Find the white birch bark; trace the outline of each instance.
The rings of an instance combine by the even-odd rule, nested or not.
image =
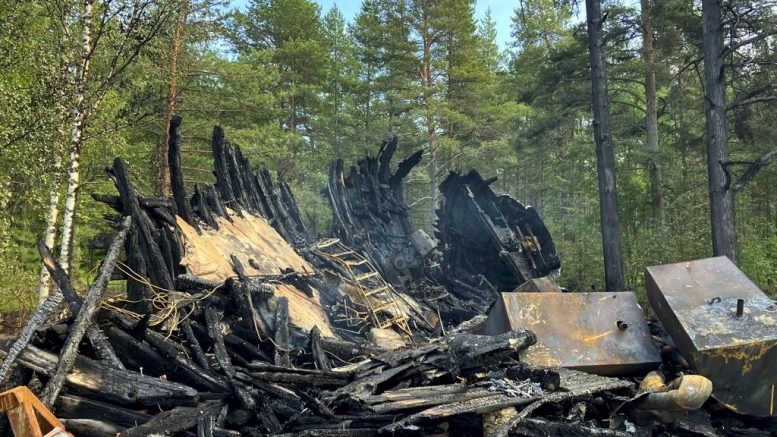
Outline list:
[[[59,263],[65,271],[69,272],[72,253],[73,235],[77,197],[80,181],[80,155],[83,138],[83,132],[88,115],[85,92],[86,85],[91,59],[92,50],[91,29],[92,13],[94,0],[85,0],[81,19],[82,31],[82,39],[81,48],[82,52],[80,68],[76,75],[74,100],[71,115],[72,124],[69,157],[68,182],[63,215],[62,234]]]
[[[62,180],[62,165],[64,150],[64,145],[67,135],[65,127],[69,120],[67,106],[67,94],[73,83],[73,73],[70,69],[71,61],[65,48],[70,37],[69,29],[72,24],[71,15],[74,2],[68,0],[61,18],[62,32],[59,45],[60,57],[60,68],[59,81],[57,85],[57,98],[56,103],[59,120],[57,127],[57,135],[52,164],[52,178],[50,188],[50,197],[44,241],[45,244],[52,252],[56,241],[58,220],[60,211],[60,191]],[[38,294],[40,303],[46,300],[50,294],[51,276],[47,268],[41,264]]]
[[[54,247],[57,231],[57,221],[59,214],[59,207],[62,159],[62,147],[58,145],[54,158],[52,173],[51,189],[45,237],[44,240],[45,245],[50,249]],[[40,304],[49,296],[51,276],[46,268],[42,266],[41,271],[38,294]]]

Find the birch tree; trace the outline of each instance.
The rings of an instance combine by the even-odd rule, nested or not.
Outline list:
[[[174,14],[177,1],[130,0],[118,1],[104,0],[98,3],[93,0],[85,0],[79,6],[80,18],[77,25],[80,30],[80,41],[78,57],[71,62],[71,67],[74,71],[73,95],[70,113],[70,135],[68,150],[67,188],[61,228],[60,264],[66,271],[70,270],[78,195],[80,188],[80,164],[85,130],[94,111],[99,108],[101,101],[149,43],[155,38]],[[96,55],[100,57],[100,69],[93,72],[91,68]]]
[[[59,118],[56,128],[56,140],[53,145],[51,157],[51,180],[44,243],[50,251],[54,248],[56,240],[58,220],[60,211],[60,199],[62,180],[62,167],[65,141],[67,137],[66,126],[68,119],[67,100],[73,73],[70,69],[67,52],[69,51],[68,42],[70,36],[71,18],[73,3],[65,3],[58,18],[60,37],[57,45],[59,50],[59,80],[57,85],[55,105]],[[49,296],[51,277],[47,268],[41,267],[38,291],[39,302],[42,303]]]

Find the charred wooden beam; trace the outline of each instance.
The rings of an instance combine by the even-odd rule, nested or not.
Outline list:
[[[224,284],[221,282],[209,280],[189,274],[181,274],[176,277],[175,285],[177,290],[200,291],[204,290],[209,291],[220,287]]]
[[[181,146],[181,139],[180,128],[182,120],[180,116],[176,115],[170,119],[169,129],[168,154],[167,156],[174,202],[176,207],[177,214],[196,229],[199,228],[192,213],[190,204],[186,193],[181,165],[181,158],[180,154]]]
[[[232,188],[230,178],[228,173],[224,147],[224,134],[223,129],[219,126],[214,126],[212,137],[212,148],[214,163],[214,174],[216,178],[216,188],[222,200],[228,203],[233,201],[235,197]]]
[[[81,298],[70,283],[70,279],[65,271],[53,257],[50,250],[42,240],[38,240],[38,251],[44,266],[49,272],[55,283],[59,289],[66,298],[72,314],[78,314],[81,309],[82,302]],[[86,336],[94,349],[97,357],[118,369],[123,369],[124,367],[102,331],[95,325],[90,325],[86,331]],[[113,274],[112,270],[109,274]]]
[[[59,396],[56,406],[56,414],[58,418],[71,419],[87,419],[111,423],[121,427],[121,429],[128,428],[144,423],[151,419],[153,416],[120,406],[73,395],[68,395]]]
[[[280,297],[278,300],[275,317],[275,339],[274,343],[275,347],[275,364],[281,366],[291,366],[289,352],[290,352],[289,329],[289,314],[288,299],[285,297]]]
[[[509,196],[496,194],[489,185],[494,181],[483,179],[477,171],[473,170],[464,175],[452,171],[439,187],[445,199],[443,206],[438,212],[439,219],[436,225],[436,236],[443,251],[442,274],[439,279],[445,284],[454,279],[468,284],[468,278],[482,274],[501,292],[511,291],[527,280],[536,277],[546,276],[555,272],[560,268],[560,261],[550,234],[534,208],[525,206]],[[484,293],[480,299],[489,302],[494,297]]]
[[[156,226],[146,212],[140,208],[137,194],[132,184],[127,165],[123,159],[116,158],[112,171],[115,183],[122,201],[123,212],[132,217],[132,223],[131,237],[127,240],[129,244],[125,245],[129,266],[137,273],[141,275],[149,275],[152,284],[162,288],[170,290],[174,288],[173,279],[173,272],[168,271],[167,265],[160,249],[158,242]],[[141,301],[148,297],[144,287],[132,288],[128,287],[128,296],[130,300]],[[141,295],[131,296],[129,292],[137,292]],[[140,269],[146,272],[137,271]]]
[[[401,163],[399,169],[392,175],[390,164],[399,142],[396,137],[383,144],[376,157],[365,157],[345,177],[343,160],[336,160],[330,165],[328,185],[325,191],[333,213],[332,226],[333,234],[344,241],[346,245],[367,256],[387,281],[396,286],[406,285],[416,276],[421,278],[418,271],[425,257],[414,246],[411,239],[414,230],[409,221],[409,208],[403,199],[402,180],[420,160],[422,153],[416,153]]]
[[[189,349],[192,353],[192,356],[195,362],[203,368],[206,369],[210,368],[208,361],[202,348],[192,329],[190,320],[186,320],[180,326],[181,330],[184,334],[189,345]]]
[[[206,194],[202,192],[199,184],[194,184],[194,192],[192,196],[191,202],[194,206],[194,212],[209,226],[214,229],[218,229],[218,225],[214,217],[214,213],[206,197]]]
[[[179,377],[192,382],[192,385],[196,385],[210,391],[217,392],[230,392],[229,380],[223,376],[207,368],[203,368],[199,366],[187,356],[185,349],[180,345],[170,342],[162,335],[153,331],[147,330],[144,334],[144,339],[155,348],[161,352],[166,358],[173,361],[174,365],[174,375],[179,375]]]
[[[62,419],[61,421],[69,433],[82,437],[100,437],[115,436],[125,428],[108,421],[102,421],[93,419],[81,418],[73,418],[71,419]]]
[[[321,344],[321,330],[315,325],[311,330],[309,336],[309,346],[315,365],[317,369],[327,371],[331,369],[331,365],[329,360],[326,356]]]
[[[132,218],[128,216],[124,220],[118,234],[111,245],[95,280],[90,288],[74,322],[70,329],[69,335],[62,349],[56,370],[51,374],[48,382],[41,394],[41,401],[48,406],[52,406],[61,389],[66,377],[75,362],[79,345],[87,330],[93,322],[92,318],[99,308],[101,295],[105,291],[118,258],[119,252],[132,222]]]
[[[193,407],[178,407],[158,414],[152,419],[142,424],[126,430],[119,433],[119,437],[143,437],[154,434],[161,433],[174,433],[193,428],[197,425],[200,418],[204,416],[212,416],[218,413],[224,404],[220,401],[208,401]]]
[[[213,344],[216,360],[222,372],[226,374],[229,378],[234,378],[235,371],[233,367],[226,349],[223,336],[220,327],[221,318],[219,313],[211,306],[207,306],[204,311],[208,334]]]
[[[198,392],[190,387],[178,383],[167,381],[128,370],[123,370],[107,367],[96,361],[78,355],[75,360],[73,371],[67,374],[65,380],[67,384],[96,398],[119,404],[152,406],[159,405],[163,406],[184,405],[190,404],[198,398]],[[33,346],[29,345],[17,358],[17,363],[44,375],[52,375],[57,367],[58,357],[54,354],[50,353]],[[0,342],[1,355],[7,355],[6,350],[11,347],[9,341]]]

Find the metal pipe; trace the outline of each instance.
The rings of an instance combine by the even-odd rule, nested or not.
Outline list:
[[[736,314],[737,317],[742,317],[744,312],[744,306],[745,300],[743,299],[737,299],[737,303]]]

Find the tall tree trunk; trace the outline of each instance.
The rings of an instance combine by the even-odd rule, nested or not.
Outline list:
[[[641,23],[643,32],[642,47],[642,58],[645,65],[646,124],[648,160],[647,160],[650,178],[652,211],[655,224],[661,226],[664,221],[664,202],[662,190],[662,178],[660,162],[658,158],[659,146],[657,114],[656,83],[656,77],[654,59],[654,49],[649,0],[641,0]]]
[[[52,178],[50,188],[50,197],[46,225],[46,230],[44,240],[44,244],[51,250],[55,245],[59,212],[60,188],[61,183],[62,161],[63,150],[61,144],[65,137],[64,132],[60,132],[59,140],[54,152],[52,167]],[[40,304],[48,298],[50,290],[51,275],[45,267],[42,267],[39,282],[38,296]]]
[[[72,124],[69,157],[68,182],[62,226],[62,238],[59,263],[65,271],[69,272],[72,252],[76,206],[80,180],[80,154],[83,141],[83,133],[88,117],[88,111],[86,99],[86,85],[91,59],[91,25],[94,0],[85,0],[83,8],[81,22],[82,28],[81,61],[79,70],[76,75],[74,100],[71,115]]]
[[[432,95],[434,83],[432,68],[432,30],[430,22],[429,11],[431,4],[430,0],[425,0],[422,2],[423,16],[420,26],[419,32],[421,36],[422,50],[422,56],[420,68],[420,77],[423,88],[423,100],[426,112],[426,130],[428,149],[430,180],[430,199],[429,222],[429,229],[434,229],[434,224],[436,220],[436,210],[439,202],[438,185],[438,163],[436,133],[436,125],[434,117],[431,111],[430,104],[433,99]]]
[[[723,39],[721,15],[721,0],[702,0],[703,47],[704,57],[706,136],[711,225],[713,252],[714,256],[728,256],[733,262],[738,263],[733,191],[727,189],[725,172],[722,163],[728,160],[726,121],[726,98],[725,93],[726,83],[723,64]]]
[[[601,223],[605,274],[605,286],[607,291],[621,291],[625,289],[617,202],[616,179],[613,147],[609,124],[609,109],[605,59],[603,49],[603,25],[600,0],[586,0],[587,21],[591,69],[594,123],[593,123],[596,148]]]
[[[189,9],[189,0],[181,0],[179,5],[171,48],[170,77],[168,84],[164,125],[164,132],[157,146],[157,155],[159,166],[159,172],[157,182],[157,195],[168,198],[171,194],[171,183],[169,166],[165,164],[168,162],[168,151],[170,123],[172,118],[176,111],[177,96],[178,90],[178,64],[179,54],[183,37],[183,32]]]
[[[64,152],[64,146],[67,136],[66,126],[68,121],[66,100],[72,77],[68,70],[69,61],[61,44],[60,49],[60,70],[56,93],[56,108],[61,118],[57,124],[57,141],[54,147],[51,165],[51,184],[49,194],[49,210],[46,216],[46,233],[43,239],[44,245],[52,251],[57,240],[57,223],[59,216],[59,206],[60,190],[62,183],[62,156]],[[41,263],[40,279],[38,283],[38,300],[41,304],[48,297],[51,286],[51,275],[46,267]]]

